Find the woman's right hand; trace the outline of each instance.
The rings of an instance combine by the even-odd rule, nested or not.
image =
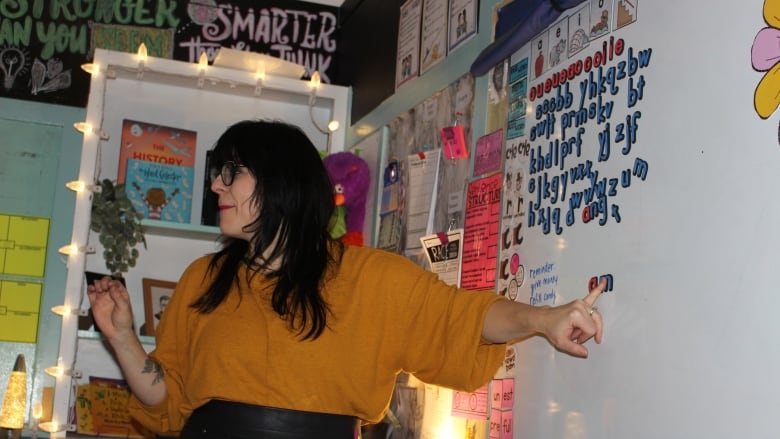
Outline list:
[[[90,301],[94,320],[102,333],[112,344],[117,341],[121,341],[129,336],[135,336],[133,326],[133,316],[129,294],[122,283],[110,277],[106,276],[87,286],[88,297]]]
[[[143,403],[149,405],[156,405],[163,401],[167,393],[167,389],[161,367],[152,358],[148,356],[133,328],[133,317],[129,295],[126,288],[121,282],[106,276],[87,288],[89,298],[95,322],[112,347],[125,379],[136,397]]]

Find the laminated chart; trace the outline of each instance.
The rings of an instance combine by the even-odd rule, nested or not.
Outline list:
[[[50,219],[46,218],[0,214],[0,274],[36,277],[43,277],[45,264]]]
[[[46,218],[0,214],[0,277],[6,277],[0,280],[0,341],[32,343],[37,343],[37,332],[40,308],[50,220]],[[6,278],[9,276],[18,276],[40,278],[40,281],[22,281]]]
[[[23,282],[2,280],[0,284],[0,341],[31,343],[37,343],[37,332],[42,290],[42,283],[32,282]]]

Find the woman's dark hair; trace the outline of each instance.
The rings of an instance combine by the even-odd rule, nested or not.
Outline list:
[[[222,249],[215,253],[208,270],[217,270],[217,275],[204,294],[191,305],[201,313],[209,313],[224,301],[232,285],[239,282],[238,275],[241,264],[249,264],[249,278],[261,272],[277,281],[273,283],[272,304],[274,311],[288,320],[292,328],[297,329],[304,339],[317,339],[327,326],[328,306],[319,291],[332,264],[339,261],[344,247],[330,237],[328,224],[335,207],[332,185],[318,151],[300,128],[282,122],[257,120],[238,122],[227,129],[218,140],[212,153],[212,167],[220,170],[227,160],[245,166],[257,181],[252,200],[260,213],[252,223],[245,225],[245,230],[254,235],[250,242],[240,239],[224,237]],[[280,264],[276,269],[272,263]]]

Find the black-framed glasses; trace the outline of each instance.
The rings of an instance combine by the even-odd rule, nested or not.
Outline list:
[[[223,164],[221,168],[212,168],[210,172],[210,181],[213,182],[217,177],[217,176],[221,177],[222,181],[225,186],[229,186],[233,183],[235,175],[236,175],[240,172],[239,168],[244,167],[244,166],[240,164],[233,161],[228,161]]]

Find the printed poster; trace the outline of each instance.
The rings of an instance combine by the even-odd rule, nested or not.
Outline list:
[[[422,74],[438,63],[446,57],[447,46],[448,0],[424,0],[422,16],[421,44],[420,59],[420,73]]]
[[[484,135],[477,140],[475,148],[474,166],[474,170],[473,174],[476,176],[483,175],[501,170],[501,163],[503,148],[503,130],[499,129],[491,133]]]
[[[461,283],[461,288],[476,290],[489,290],[494,288],[495,284],[499,236],[500,203],[502,180],[502,175],[498,173],[472,182],[468,185],[466,202]]]
[[[430,151],[413,154],[408,156],[409,176],[409,181],[406,206],[408,210],[406,226],[406,250],[421,248],[420,237],[432,232],[433,212],[435,208],[435,195],[438,190],[438,183],[441,148]]]
[[[419,66],[420,42],[421,36],[420,32],[422,7],[422,0],[408,0],[401,6],[398,30],[398,39],[396,69],[396,90],[405,83],[417,76],[419,72]]]
[[[478,14],[479,1],[475,0],[450,0],[449,23],[449,52],[460,46],[477,34]]]
[[[430,271],[436,273],[440,279],[450,285],[459,286],[460,282],[461,265],[462,259],[462,243],[463,229],[457,229],[446,232],[420,237],[420,240],[427,259]]]

